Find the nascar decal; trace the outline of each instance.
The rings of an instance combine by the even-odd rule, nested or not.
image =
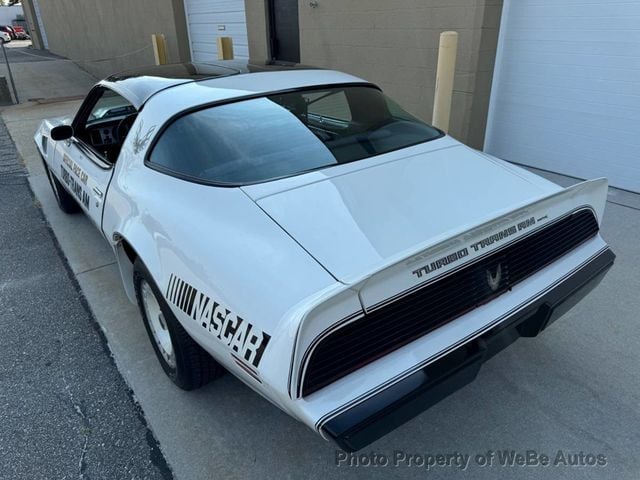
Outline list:
[[[240,317],[175,275],[171,274],[166,292],[166,298],[191,318],[198,323],[254,367],[258,367],[265,349],[271,337],[267,334]]]

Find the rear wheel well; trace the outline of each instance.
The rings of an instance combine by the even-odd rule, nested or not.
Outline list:
[[[133,264],[138,256],[134,249],[131,246],[127,241],[127,240],[123,238],[120,243],[121,243],[122,248],[130,262]]]

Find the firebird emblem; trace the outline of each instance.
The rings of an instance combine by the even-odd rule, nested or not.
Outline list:
[[[500,284],[502,273],[501,264],[499,263],[494,276],[489,269],[486,272],[487,282],[491,290],[495,292],[498,288]]]
[[[141,120],[136,132],[135,137],[133,141],[133,149],[135,154],[139,153],[145,148],[151,137],[156,127],[152,126],[145,134],[142,134],[143,121]]]

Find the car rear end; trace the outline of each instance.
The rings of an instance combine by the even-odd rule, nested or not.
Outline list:
[[[338,296],[321,303],[306,316],[298,330],[289,391],[303,417],[323,435],[349,451],[358,450],[416,415],[474,379],[482,363],[520,337],[535,337],[597,285],[613,262],[614,256],[599,234],[607,188],[606,180],[597,180],[580,184],[500,215],[495,219],[461,231],[457,235],[407,256],[356,282]]]
[[[194,98],[232,86],[254,92],[256,79],[273,86],[273,92],[247,94],[234,101],[216,101],[173,117],[152,147],[145,164],[155,171],[212,188],[211,192],[242,192],[287,241],[292,241],[324,274],[322,288],[277,306],[285,315],[264,315],[278,300],[261,292],[228,305],[240,304],[243,318],[265,318],[263,330],[272,336],[258,372],[263,382],[255,389],[298,419],[347,450],[360,449],[473,379],[483,361],[520,336],[536,336],[595,284],[613,262],[613,255],[599,234],[608,186],[605,180],[587,182],[565,189],[505,162],[479,154],[408,114],[373,86],[329,72],[322,73],[327,85],[306,84],[317,72],[259,73],[206,81],[201,85],[184,85],[178,88]],[[277,271],[243,270],[243,280],[278,278],[291,289],[312,276],[291,266]],[[162,93],[143,109],[142,118],[156,113]],[[270,256],[292,256],[292,251],[279,251],[271,245],[263,250]],[[246,311],[262,302],[266,306],[254,314]],[[185,150],[197,161],[183,162]]]

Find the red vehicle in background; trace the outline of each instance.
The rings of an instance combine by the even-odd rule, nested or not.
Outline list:
[[[11,26],[11,27],[14,31],[15,39],[22,40],[26,40],[31,39],[29,35],[24,28],[24,27],[16,25]]]

